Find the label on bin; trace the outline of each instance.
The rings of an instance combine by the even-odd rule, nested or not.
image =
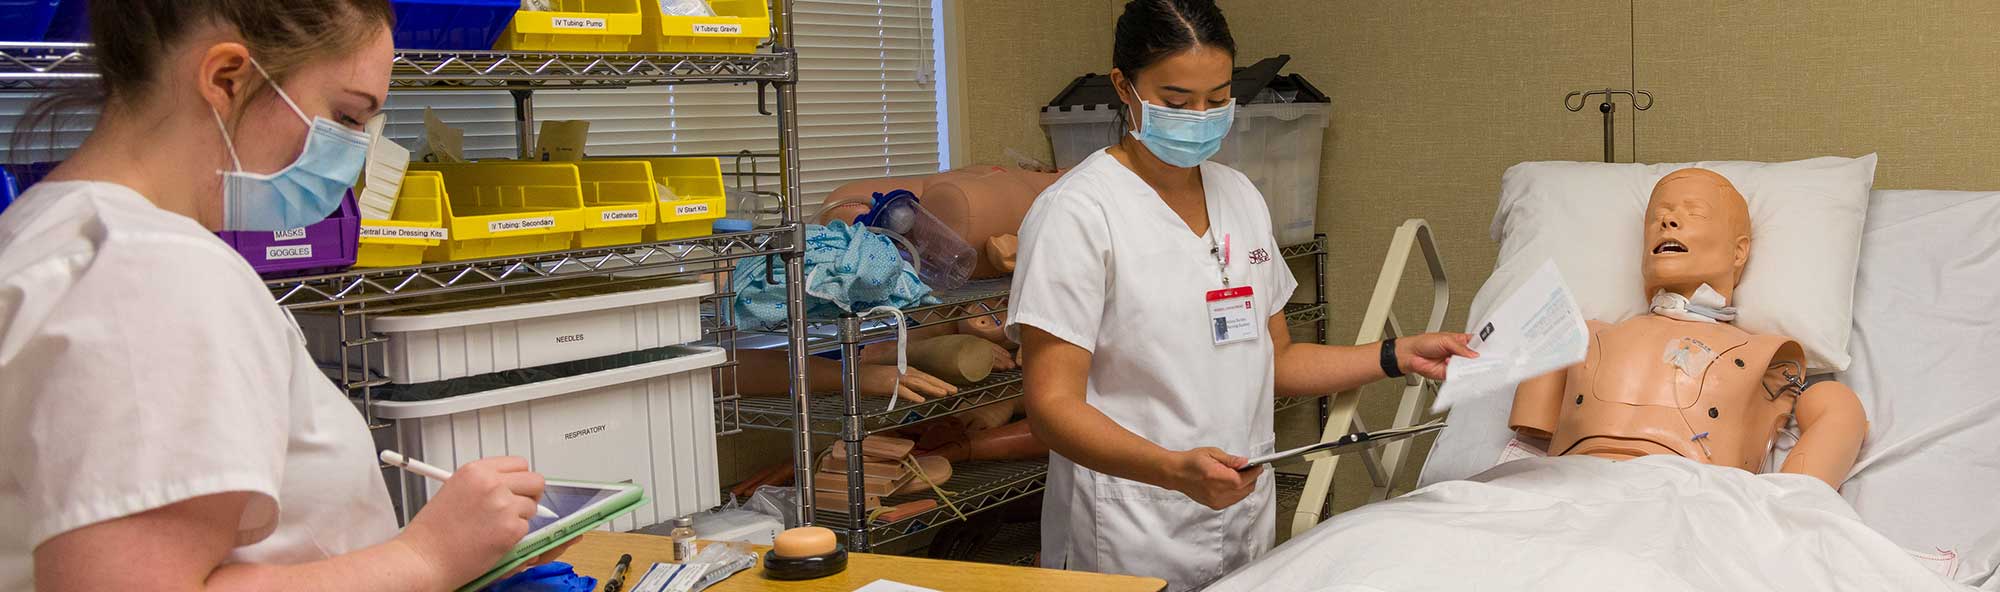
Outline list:
[[[698,35],[739,35],[743,33],[743,28],[741,24],[729,24],[697,23],[692,25],[692,33]]]
[[[630,210],[614,210],[601,212],[601,222],[613,222],[636,221],[640,219],[640,214],[639,210],[634,209]]]
[[[607,20],[602,18],[556,17],[552,19],[552,28],[561,29],[607,30]]]
[[[309,258],[313,256],[313,247],[309,244],[304,245],[286,246],[273,246],[267,247],[265,259],[270,261]]]
[[[274,242],[278,242],[305,239],[307,236],[307,231],[305,227],[277,231],[273,233],[273,238]]]
[[[710,205],[705,203],[699,204],[675,205],[675,216],[687,216],[707,214],[710,212]]]
[[[551,228],[557,224],[553,215],[544,217],[526,218],[494,221],[489,223],[489,232],[496,233]]]
[[[364,225],[360,227],[359,236],[363,238],[410,239],[445,240],[449,239],[449,230],[444,228],[420,228],[376,226]]]

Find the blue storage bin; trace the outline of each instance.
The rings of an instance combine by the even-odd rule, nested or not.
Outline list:
[[[45,40],[51,42],[88,42],[90,30],[87,10],[88,0],[61,0],[47,31]]]
[[[394,37],[396,48],[403,49],[460,50],[490,50],[522,5],[519,0],[394,0],[392,4],[396,15]]]
[[[61,0],[0,0],[0,41],[29,42],[42,42]]]
[[[18,195],[20,191],[17,187],[13,176],[7,167],[0,167],[0,212],[4,212],[11,203]]]

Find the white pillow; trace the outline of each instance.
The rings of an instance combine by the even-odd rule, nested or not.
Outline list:
[[[1853,291],[1861,234],[1877,158],[1872,154],[1858,158],[1827,157],[1784,163],[1728,161],[1669,164],[1628,164],[1532,161],[1511,167],[1502,178],[1502,193],[1490,232],[1501,248],[1495,271],[1473,299],[1467,324],[1475,324],[1547,260],[1555,260],[1586,318],[1614,323],[1649,311],[1640,270],[1645,206],[1657,181],[1672,171],[1690,167],[1708,168],[1728,178],[1747,200],[1754,232],[1750,259],[1735,294],[1739,327],[1755,334],[1786,335],[1802,344],[1814,373],[1844,369],[1848,365]],[[1511,397],[1493,397],[1460,404],[1451,411],[1450,425],[1438,439],[1423,472],[1423,483],[1465,478],[1492,466],[1512,433],[1506,426]]]

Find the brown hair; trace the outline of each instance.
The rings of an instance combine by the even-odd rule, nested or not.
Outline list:
[[[393,24],[394,16],[388,0],[92,0],[87,7],[94,47],[92,53],[100,78],[95,88],[84,88],[54,94],[37,101],[22,119],[19,129],[30,130],[47,127],[52,146],[59,126],[60,113],[138,101],[145,98],[170,51],[208,24],[234,28],[257,61],[274,80],[282,83],[295,68],[313,60],[355,51],[383,26]],[[12,152],[18,154],[24,134],[16,136]],[[254,84],[252,94],[265,90]]]

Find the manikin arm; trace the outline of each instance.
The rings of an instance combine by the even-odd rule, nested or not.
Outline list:
[[[1509,427],[1516,431],[1521,437],[1546,443],[1552,436],[1559,417],[1559,407],[1566,384],[1567,370],[1558,370],[1523,382],[1517,387],[1509,420]]]
[[[1855,463],[1868,428],[1865,412],[1857,396],[1851,389],[1837,382],[1825,381],[1814,385],[1799,395],[1794,414],[1801,431],[1799,441],[1789,454],[1780,470],[1786,473],[1806,474],[1818,478],[1838,490]]]

